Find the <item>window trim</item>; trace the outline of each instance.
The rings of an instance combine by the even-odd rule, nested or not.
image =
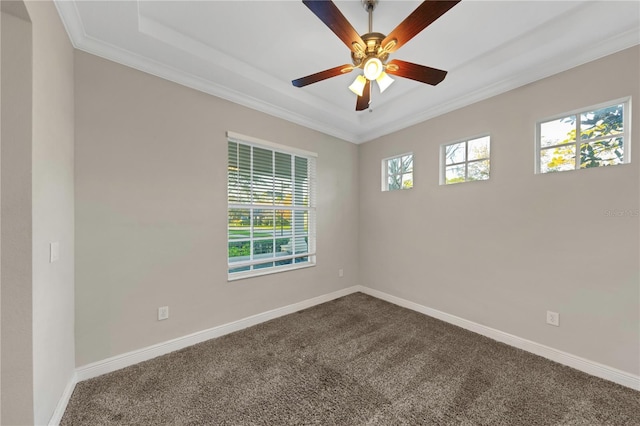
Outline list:
[[[467,165],[465,168],[465,180],[457,183],[482,182],[490,179],[490,170],[489,173],[489,178],[482,180],[467,180],[468,175],[468,164],[488,160],[491,166],[491,144],[492,138],[490,133],[482,133],[476,135],[464,138],[451,142],[447,142],[440,145],[440,158],[439,156],[440,170],[439,183],[441,186],[452,185],[456,183],[448,184],[446,182],[446,170],[447,166],[458,165],[463,164]],[[468,159],[468,142],[478,139],[486,138],[484,137],[489,137],[489,157],[471,160],[470,162]],[[446,164],[446,147],[452,145],[460,144],[461,143],[465,143],[465,161],[457,163]]]
[[[545,123],[574,115],[577,116],[581,114],[616,105],[623,104],[623,131],[620,135],[623,139],[624,143],[623,160],[619,165],[629,164],[631,160],[631,100],[631,96],[624,97],[569,111],[553,115],[536,120],[535,131],[535,141],[534,148],[535,152],[534,159],[534,173],[542,175],[556,174],[552,172],[544,173],[540,171],[541,161],[541,150],[548,149],[558,146],[567,146],[574,145],[576,149],[576,166],[574,169],[565,171],[575,171],[584,170],[580,167],[579,160],[579,144],[582,142],[577,134],[575,143],[571,143],[546,147],[541,147],[541,125]],[[579,128],[579,121],[577,120],[577,125]],[[608,137],[604,137],[601,139],[608,139]]]
[[[310,180],[309,187],[309,206],[287,206],[286,210],[299,211],[308,211],[308,244],[307,251],[303,257],[308,257],[308,262],[294,263],[245,271],[229,273],[230,268],[238,267],[238,263],[229,263],[229,210],[233,208],[253,208],[244,203],[230,203],[227,196],[227,238],[225,243],[227,256],[227,282],[294,270],[316,266],[316,242],[317,238],[316,229],[317,174],[316,169],[316,161],[318,154],[313,152],[276,143],[230,131],[226,131],[226,141],[269,150],[273,152],[278,152],[288,155],[302,157],[313,162],[313,175]],[[262,259],[242,263],[242,266],[265,263],[269,260]],[[284,209],[274,204],[273,206],[265,205],[260,205],[260,208],[272,209],[275,211]],[[294,254],[288,256],[278,257],[277,261],[292,259],[302,256]],[[227,170],[226,186],[229,191],[229,179]]]
[[[310,151],[281,144],[241,134],[231,131],[226,131],[226,139],[233,142],[242,143],[281,152],[285,154],[292,154],[304,157],[312,157],[317,158],[318,154]]]
[[[388,183],[388,161],[391,160],[411,155],[412,159],[412,182],[416,181],[415,180],[415,157],[414,153],[410,151],[405,153],[399,154],[384,158],[381,161],[381,192],[391,192],[399,190],[408,190],[413,189],[413,182],[411,188],[406,188],[390,189]],[[402,176],[403,172],[399,175]]]

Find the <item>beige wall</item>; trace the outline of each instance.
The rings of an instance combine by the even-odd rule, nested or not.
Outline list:
[[[3,1],[1,14],[2,26],[1,49],[2,72],[1,79],[2,151],[0,168],[1,174],[1,230],[2,252],[1,267],[2,295],[2,339],[1,392],[2,414],[0,425],[20,425],[33,423],[32,321],[32,266],[31,243],[32,235],[31,212],[31,140],[32,136],[31,35],[32,26],[22,4],[14,3],[10,9]]]
[[[80,366],[334,291],[358,283],[357,248],[357,146],[334,138],[81,52],[76,52],[75,74],[76,140],[76,364]],[[227,130],[318,153],[317,172],[318,180],[317,267],[227,283],[226,260],[226,184]],[[170,319],[157,322],[157,307],[169,305]],[[338,268],[344,268],[344,278],[338,278]]]
[[[547,175],[534,175],[534,136],[536,120],[631,95],[636,102],[639,98],[639,47],[633,48],[433,119],[359,146],[360,240],[361,284],[387,293],[637,375],[640,371],[639,217],[606,217],[605,210],[639,210],[639,149],[633,145],[631,164]],[[486,133],[491,135],[491,180],[439,187],[439,145]],[[380,165],[383,158],[413,150],[416,167],[413,190],[383,193],[380,189]],[[631,144],[640,143],[638,107],[633,107]],[[547,309],[561,313],[561,326],[557,328],[544,324]]]
[[[2,125],[1,101],[2,97],[2,93],[1,88],[2,86],[0,77],[0,423],[2,419],[2,374],[1,370],[2,360],[2,298],[2,284],[1,261],[2,257],[1,252],[1,221],[2,223],[1,216],[1,169]],[[0,76],[2,75],[1,45],[2,45],[2,26],[1,11],[0,14]]]
[[[73,76],[73,50],[52,2],[34,1],[24,3],[2,1],[2,188],[2,351],[2,416],[0,423],[9,425],[47,424],[74,372],[74,274],[73,141],[74,137]],[[58,241],[61,246],[61,259],[55,263],[49,264],[49,242]]]
[[[606,209],[638,210],[638,153],[632,151],[631,165],[551,175],[534,175],[534,128],[536,119],[626,96],[638,97],[638,48],[633,48],[357,147],[283,121],[80,52],[76,53],[76,365],[83,365],[355,284],[367,286],[638,375],[638,235],[640,231],[636,217],[607,218]],[[226,129],[319,152],[319,263],[316,268],[228,283],[226,279],[225,256],[226,211],[225,194]],[[438,186],[438,145],[483,133],[492,135],[492,180],[445,187]],[[416,155],[415,189],[398,193],[380,193],[380,160],[386,156],[411,151]],[[557,329],[544,324],[546,310],[560,311],[562,326]],[[169,304],[171,319],[157,322],[156,307]],[[345,267],[345,279],[336,278],[339,267]],[[636,112],[632,140],[638,140]],[[610,67],[617,69],[616,80],[609,78]],[[356,244],[360,249],[359,262],[353,256]]]
[[[48,423],[65,388],[70,381],[75,367],[74,352],[74,122],[74,86],[73,63],[74,50],[52,1],[27,1],[26,5],[33,24],[33,126],[32,153],[32,214],[33,236],[32,242],[33,264],[33,357],[34,419],[36,424]],[[58,242],[60,247],[60,260],[50,264],[50,242]]]

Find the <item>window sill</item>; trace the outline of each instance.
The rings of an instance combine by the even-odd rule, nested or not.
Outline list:
[[[261,270],[256,271],[240,272],[232,274],[228,274],[227,282],[229,282],[241,280],[256,277],[267,275],[275,274],[294,270],[307,268],[316,266],[315,262],[310,262],[302,264],[297,264],[278,266]]]

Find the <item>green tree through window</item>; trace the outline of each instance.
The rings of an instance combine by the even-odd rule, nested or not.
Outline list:
[[[617,104],[570,115],[561,118],[543,122],[539,124],[539,137],[540,173],[545,173],[622,164],[628,162],[625,157],[625,129],[624,120],[627,103],[623,102]]]
[[[442,163],[441,170],[444,175],[441,181],[445,184],[451,184],[463,182],[485,180],[489,179],[490,175],[490,136],[481,137],[460,142],[444,145],[442,149]]]
[[[383,160],[383,191],[387,191],[405,189],[411,189],[413,186],[413,156],[411,153]]]

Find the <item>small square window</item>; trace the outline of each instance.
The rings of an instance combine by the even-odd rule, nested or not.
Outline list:
[[[485,136],[476,138],[441,146],[441,184],[449,184],[472,181],[485,180],[489,179],[490,169],[490,136]]]
[[[593,107],[574,113],[567,113],[561,117],[542,121],[537,123],[537,135],[536,142],[537,156],[536,173],[547,173],[564,171],[629,163],[629,128],[628,124],[629,99]]]
[[[413,186],[413,153],[408,153],[400,156],[384,159],[382,162],[382,191],[386,191],[406,189],[411,189]]]

